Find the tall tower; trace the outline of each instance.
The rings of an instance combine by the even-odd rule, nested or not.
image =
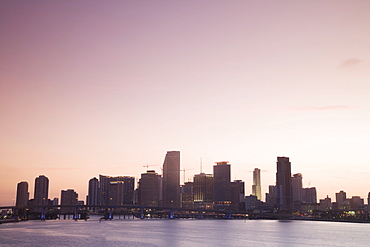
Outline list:
[[[303,186],[302,179],[302,175],[301,173],[297,173],[293,175],[291,179],[292,187],[293,204],[295,202],[301,202],[302,200],[302,190]]]
[[[100,205],[100,190],[99,181],[96,177],[89,179],[88,193],[88,197],[87,204],[90,205]],[[98,209],[95,207],[90,207],[90,209],[92,212],[96,212]]]
[[[139,181],[138,192],[138,197],[139,205],[148,206],[152,206],[156,207],[159,206],[160,192],[160,175],[159,175],[153,170],[149,170],[145,173],[142,173]]]
[[[252,191],[252,195],[258,196],[256,197],[258,198],[256,199],[261,200],[261,182],[260,173],[260,169],[256,168],[255,168],[253,172],[253,180]]]
[[[65,205],[63,206],[70,205],[77,205],[78,199],[78,195],[73,189],[69,189],[67,190],[62,190],[61,193],[61,205]],[[74,208],[75,207],[61,207],[61,211],[67,213],[73,212]]]
[[[194,191],[194,202],[197,208],[206,208],[212,206],[213,202],[213,175],[211,174],[200,173],[195,175],[194,176],[193,193]]]
[[[277,160],[276,187],[277,185],[277,203],[280,210],[289,210],[293,209],[293,200],[292,196],[291,179],[291,164],[288,157],[278,157]]]
[[[16,206],[27,206],[28,204],[29,196],[28,187],[28,183],[24,181],[23,181],[17,184]]]
[[[166,207],[180,207],[180,151],[168,151],[165,158],[163,166],[163,199],[162,204]]]
[[[47,205],[48,203],[48,194],[49,180],[46,176],[42,175],[41,175],[35,179],[34,199],[34,205],[38,206]]]
[[[214,176],[213,183],[214,203],[216,208],[224,208],[231,205],[231,195],[230,191],[231,183],[231,177],[230,164],[227,163],[229,162],[216,162],[216,164],[213,168]]]

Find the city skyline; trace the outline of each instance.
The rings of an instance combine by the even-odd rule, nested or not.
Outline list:
[[[349,195],[358,195],[365,199],[370,188],[370,158],[367,154],[370,143],[370,64],[369,1],[330,0],[322,2],[284,0],[258,2],[237,0],[229,2],[215,0],[177,2],[163,1],[81,1],[75,2],[35,0],[31,2],[2,0],[0,4],[0,32],[8,35],[0,35],[0,143],[0,205],[15,204],[16,184],[27,180],[31,198],[35,177],[43,174],[49,178],[49,197],[59,197],[61,189],[73,189],[82,197],[88,193],[87,181],[99,175],[140,177],[147,166],[159,173],[167,150],[181,150],[181,170],[186,169],[185,181],[200,172],[201,163],[206,174],[211,173],[215,162],[227,160],[232,164],[231,180],[240,179],[244,181],[246,196],[252,193],[253,168],[261,169],[262,198],[276,179],[275,160],[279,155],[289,157],[293,165],[292,174],[303,173],[303,187],[317,187],[317,198],[334,197],[336,192],[343,190]]]

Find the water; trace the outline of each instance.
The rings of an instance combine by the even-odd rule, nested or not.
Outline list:
[[[30,221],[4,224],[0,224],[0,246],[132,246],[136,247],[149,246],[265,246],[273,247],[278,246],[343,246],[347,247],[370,246],[370,224],[329,222],[293,221],[257,220],[182,220],[148,219],[144,220],[134,219],[103,221],[99,222],[98,217],[86,221],[60,220],[38,221]]]

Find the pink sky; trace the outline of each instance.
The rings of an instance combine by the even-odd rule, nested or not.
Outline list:
[[[200,156],[203,160],[203,170],[210,174],[215,161],[227,160],[231,163],[232,179],[243,179],[246,184],[246,194],[251,193],[252,171],[256,166],[266,171],[262,173],[263,193],[267,192],[267,186],[275,183],[276,156],[290,156],[293,173],[302,172],[305,186],[317,186],[318,198],[333,197],[340,190],[345,190],[348,196],[357,195],[365,197],[370,190],[370,97],[370,2],[366,0],[350,1],[335,0],[321,1],[217,1],[213,0],[193,1],[23,1],[1,0],[0,6],[0,205],[11,205],[15,198],[17,182],[28,181],[32,199],[35,178],[42,174],[50,178],[50,198],[60,197],[60,191],[71,188],[77,191],[81,199],[85,199],[89,179],[100,174],[140,176],[146,169],[144,165],[162,165],[166,150],[181,150],[181,168],[195,168],[186,173],[186,181],[199,171]]]

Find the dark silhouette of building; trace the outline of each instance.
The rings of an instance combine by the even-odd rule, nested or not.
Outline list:
[[[271,185],[269,187],[269,193],[266,193],[266,204],[274,208],[277,208],[277,186]]]
[[[303,188],[302,191],[302,202],[309,203],[317,203],[317,194],[315,186],[310,188]]]
[[[293,199],[292,195],[291,178],[291,164],[288,157],[278,157],[277,160],[276,187],[277,185],[277,202],[279,210],[292,210],[293,208]]]
[[[88,205],[100,205],[100,191],[99,180],[95,177],[89,180],[88,195],[87,200],[86,200]],[[95,207],[90,207],[89,210],[93,212],[97,212],[99,208]]]
[[[166,207],[180,207],[180,151],[168,151],[165,158],[163,166],[163,195],[162,193],[163,198],[162,205]]]
[[[346,195],[346,191],[345,193],[342,189],[340,192],[336,193],[336,203],[341,204],[339,203],[343,203],[347,200]]]
[[[231,204],[231,196],[230,192],[231,183],[230,179],[231,175],[230,168],[230,164],[227,163],[229,162],[216,162],[216,164],[213,168],[214,175],[213,184],[213,198],[215,208],[220,209],[229,207]]]
[[[213,208],[213,174],[209,174],[202,173],[194,175],[194,183],[193,187],[194,193],[194,206],[197,208],[204,208],[209,209]]]
[[[160,175],[159,175],[153,170],[149,170],[145,173],[142,173],[139,181],[138,190],[138,201],[139,205],[149,206],[153,206],[155,207],[159,206],[160,196]]]
[[[16,206],[27,206],[28,204],[29,196],[28,187],[28,183],[24,181],[23,181],[17,184]]]
[[[242,210],[245,208],[244,204],[245,190],[245,186],[243,181],[241,180],[236,180],[232,182],[231,183],[230,187],[231,199],[231,209],[237,211]]]
[[[42,175],[41,175],[35,179],[34,196],[33,205],[38,206],[44,206],[48,205],[49,201],[48,198],[49,180],[46,176]]]
[[[134,196],[134,190],[135,178],[127,176],[119,176],[113,177],[111,176],[99,175],[100,195],[100,199],[101,205],[114,205],[133,204]]]
[[[258,196],[256,197],[258,198],[256,199],[261,200],[261,180],[260,169],[256,168],[255,168],[253,172],[253,180],[252,191],[252,195]]]
[[[78,199],[78,195],[73,189],[70,189],[66,190],[62,190],[61,193],[61,205],[65,206],[72,205],[77,205]],[[61,207],[61,212],[64,213],[73,213],[74,211],[74,207]]]
[[[191,209],[194,207],[194,203],[193,182],[185,182],[185,184],[181,186],[181,192],[180,196],[181,198],[181,203],[180,207],[186,209]]]
[[[323,199],[320,199],[319,202],[319,209],[323,211],[327,211],[332,209],[332,205],[331,198],[329,198],[328,194],[327,197]]]

